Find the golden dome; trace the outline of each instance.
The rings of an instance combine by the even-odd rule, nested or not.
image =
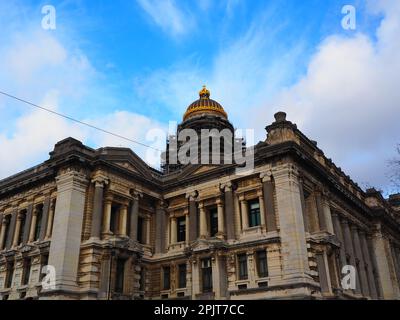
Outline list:
[[[210,91],[204,85],[202,89],[199,93],[200,98],[191,104],[187,109],[184,115],[183,119],[184,121],[196,115],[205,113],[210,114],[217,116],[224,117],[222,118],[228,119],[227,114],[221,105],[217,102],[211,99],[210,98]]]

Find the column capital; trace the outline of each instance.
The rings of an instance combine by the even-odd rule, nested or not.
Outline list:
[[[17,220],[21,220],[25,217],[25,213],[22,211],[21,211],[18,213]]]
[[[260,173],[260,178],[264,184],[265,181],[266,182],[271,182],[272,178],[272,171],[270,170],[263,172]]]
[[[198,191],[197,190],[190,192],[186,193],[185,197],[190,201],[196,201],[196,200],[198,196]]]
[[[199,205],[198,206],[200,210],[204,209],[205,205],[204,207],[204,202],[203,201],[199,202]]]
[[[297,166],[293,163],[287,163],[276,167],[272,169],[272,176],[274,179],[276,183],[277,180],[288,179],[298,179],[299,173]]]
[[[164,210],[168,208],[168,204],[167,201],[166,201],[163,199],[159,199],[157,202],[156,209],[159,210]]]
[[[224,204],[223,200],[221,198],[217,198],[216,202],[217,206],[223,206]]]
[[[232,182],[228,182],[226,183],[220,184],[220,189],[222,192],[226,192],[233,191],[233,186]]]
[[[238,200],[242,202],[247,200],[245,200],[245,195],[244,194],[240,194],[238,198],[240,199]]]
[[[130,194],[131,194],[133,200],[140,200],[138,199],[143,198],[143,193],[137,190],[131,190]]]
[[[95,185],[96,188],[103,188],[107,185],[109,184],[109,179],[107,177],[103,176],[95,176],[91,181],[91,183]]]

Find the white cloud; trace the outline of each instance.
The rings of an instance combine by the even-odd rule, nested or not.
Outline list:
[[[300,129],[312,139],[317,140],[321,148],[356,181],[362,183],[367,182],[378,187],[387,188],[388,184],[386,160],[390,159],[400,138],[398,126],[400,115],[400,92],[397,87],[400,82],[400,44],[398,36],[400,32],[400,1],[377,1],[372,4],[374,8],[384,13],[385,17],[377,31],[376,43],[366,35],[358,33],[351,37],[337,35],[329,37],[323,42],[309,64],[307,74],[296,84],[280,92],[273,102],[268,102],[256,113],[264,122],[254,120],[257,125],[265,124],[265,119],[271,119],[273,111],[280,109],[288,113],[288,118],[298,124]]]
[[[182,8],[178,7],[174,0],[167,0],[163,1],[153,0],[137,0],[138,3],[145,12],[152,18],[153,22],[163,29],[163,31],[174,36],[184,35],[189,32],[194,26],[194,20],[192,15],[188,11],[184,11]]]

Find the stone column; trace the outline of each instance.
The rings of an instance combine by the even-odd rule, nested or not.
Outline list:
[[[277,230],[276,217],[275,209],[274,204],[274,188],[275,190],[274,182],[272,178],[271,173],[261,173],[260,177],[262,180],[264,199],[265,215],[266,227],[268,232]]]
[[[151,244],[151,237],[150,239],[151,233],[151,221],[150,217],[146,217],[146,244],[149,245]]]
[[[41,224],[41,229],[39,235],[39,240],[42,241],[45,239],[46,231],[46,227],[48,223],[48,219],[50,206],[50,197],[47,197],[44,202],[43,207],[42,217]]]
[[[366,235],[364,231],[360,231],[359,236],[361,244],[363,257],[365,262],[367,266],[367,272],[370,295],[372,299],[378,299],[378,295],[375,283],[375,278],[373,272],[373,265],[370,254],[366,238]]]
[[[24,232],[22,242],[24,244],[30,242],[30,233],[32,226],[35,230],[36,225],[36,221],[34,225],[33,223],[32,218],[33,212],[33,205],[29,205],[27,210],[26,213],[25,222],[25,226],[23,232]]]
[[[49,213],[49,217],[48,222],[46,228],[46,233],[45,237],[46,239],[50,239],[52,234],[52,231],[54,219],[55,205],[55,200],[51,200],[50,204]]]
[[[234,227],[235,229],[234,220],[234,207],[233,192],[233,188],[232,183],[227,183],[221,188],[225,195],[224,204],[225,208],[225,215],[226,235],[228,240],[233,239],[235,238],[235,234]]]
[[[123,237],[126,237],[127,235],[127,222],[128,208],[127,204],[122,204],[120,210],[120,218],[119,223],[120,221],[119,230],[119,235]]]
[[[207,229],[207,224],[206,211],[204,207],[204,205],[202,202],[199,204],[200,216],[200,238],[204,239],[207,238],[208,234]]]
[[[139,209],[139,197],[143,195],[139,194],[141,193],[135,192],[132,195],[133,197],[131,209],[130,218],[130,238],[135,241],[138,241],[137,236],[138,225]]]
[[[248,207],[247,202],[244,197],[245,196],[241,196],[239,199],[240,201],[241,209],[242,225],[242,229],[245,230],[249,228],[248,211]]]
[[[192,193],[186,195],[187,200],[188,198],[189,204],[189,242],[195,241],[197,238],[197,226],[198,222],[196,202],[196,192],[192,192]]]
[[[277,208],[277,212],[279,216],[282,257],[282,266],[283,278],[291,283],[307,281],[311,280],[309,265],[308,260],[308,255],[306,239],[301,201],[297,167],[293,164],[289,163],[284,165],[274,168],[273,173],[276,188]]]
[[[319,276],[320,284],[322,293],[331,293],[331,288],[328,274],[327,269],[327,265],[325,259],[325,252],[321,252],[316,254],[316,258]]]
[[[223,239],[225,236],[225,224],[224,211],[224,207],[223,203],[219,198],[217,201],[218,223],[218,237]]]
[[[32,218],[29,235],[29,242],[33,242],[35,239],[35,231],[37,222],[37,218],[39,211],[38,207],[36,205],[35,208],[33,210]]]
[[[323,199],[322,204],[324,216],[326,224],[326,229],[329,233],[334,234],[333,224],[332,219],[330,206],[330,202],[329,200],[330,194],[328,191],[324,191],[323,194]]]
[[[309,219],[306,208],[304,190],[304,182],[302,177],[300,175],[299,180],[299,187],[301,203],[302,207],[303,217],[304,222],[305,232],[309,232]]]
[[[163,253],[165,252],[165,248],[166,228],[166,214],[165,210],[166,206],[165,202],[161,200],[157,205],[156,212],[156,236],[155,249],[155,253]]]
[[[0,251],[4,248],[5,242],[5,233],[7,226],[7,221],[3,214],[0,214]]]
[[[190,230],[189,232],[190,220],[189,213],[187,210],[185,213],[185,241],[187,244],[190,240],[189,239],[189,234]]]
[[[15,227],[17,218],[18,212],[13,212],[10,219],[8,229],[9,227],[8,235],[6,241],[6,250],[11,249],[13,242],[14,235],[15,231]]]
[[[318,191],[315,192],[315,198],[317,211],[319,223],[319,227],[320,231],[327,231],[327,225],[324,210],[323,205],[322,192],[318,190]]]
[[[348,221],[344,218],[341,222],[344,236],[345,248],[348,255],[350,259],[350,265],[357,269],[356,257],[355,256],[352,238]],[[360,281],[360,276],[357,271],[356,274],[356,284],[355,293],[357,294],[361,294]]]
[[[332,216],[334,231],[340,243],[339,255],[340,261],[340,269],[342,269],[347,263],[345,249],[345,245],[340,220],[338,215],[336,212],[332,212]]]
[[[258,195],[260,207],[260,218],[261,226],[265,226],[266,225],[265,218],[265,212],[264,197],[262,191],[257,193],[259,194]]]
[[[373,251],[372,255],[375,255],[376,270],[378,274],[382,291],[382,299],[396,299],[395,289],[390,272],[390,267],[388,258],[387,243],[388,239],[385,238],[382,233],[380,224],[375,226],[375,232],[371,239]]]
[[[177,218],[174,216],[172,216],[171,219],[171,244],[176,244],[177,242]]]
[[[63,292],[68,293],[80,291],[77,283],[78,269],[81,240],[87,186],[89,181],[84,173],[73,168],[70,168],[56,177],[57,189],[57,199],[54,217],[54,222],[52,238],[49,253],[49,265],[54,266],[56,274],[54,297]],[[52,289],[50,289],[48,295],[52,295]],[[47,290],[42,291],[47,292]]]
[[[18,213],[17,219],[14,236],[13,240],[12,247],[17,247],[18,245],[19,236],[21,231],[21,222],[23,218],[24,220],[24,214],[22,213]]]
[[[112,198],[108,198],[105,200],[104,211],[103,224],[103,228],[102,232],[103,236],[107,236],[111,234],[110,226],[111,220],[112,202]]]
[[[94,239],[100,239],[101,233],[101,227],[103,211],[104,193],[104,187],[108,184],[108,180],[102,177],[97,177],[91,181],[94,183],[95,192],[94,190],[93,209],[92,218],[91,237]]]
[[[367,297],[371,296],[370,295],[367,276],[366,271],[366,267],[359,237],[359,233],[357,227],[353,225],[351,228],[352,233],[353,237],[355,253],[357,258],[359,261],[360,277],[361,289],[363,296]]]

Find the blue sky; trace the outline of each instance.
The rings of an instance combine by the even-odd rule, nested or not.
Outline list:
[[[289,119],[311,138],[318,141],[321,149],[359,183],[389,189],[386,161],[393,156],[399,138],[393,121],[400,98],[392,84],[398,79],[399,58],[396,37],[400,29],[398,0],[358,1],[316,0],[250,1],[238,0],[202,1],[154,0],[89,1],[77,0],[55,1],[22,1],[14,0],[0,3],[0,89],[123,135],[147,143],[149,130],[156,128],[165,130],[169,121],[180,121],[185,108],[195,99],[202,85],[207,83],[213,97],[224,106],[236,128],[255,128],[257,141],[265,139],[264,127],[271,122],[276,111],[287,111]],[[75,136],[93,147],[108,145],[128,146],[141,155],[145,152],[142,148],[47,115],[0,96],[0,146],[14,150],[15,156],[1,155],[0,178],[45,160],[54,143],[66,136]],[[352,4],[357,10],[357,29],[353,31],[341,28],[342,6]],[[41,29],[42,7],[49,4],[56,8],[57,30]]]

